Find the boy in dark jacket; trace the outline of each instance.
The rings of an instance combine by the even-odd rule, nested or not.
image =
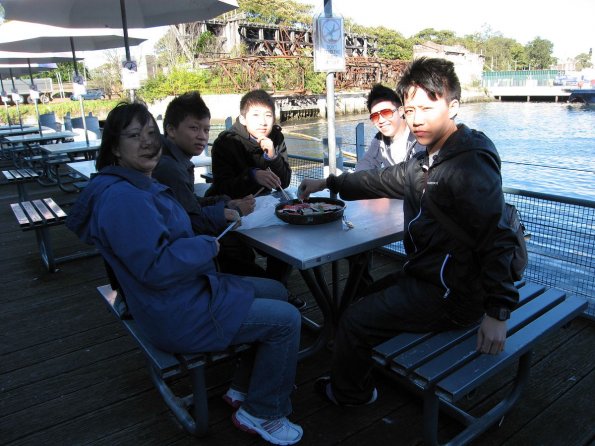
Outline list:
[[[259,192],[263,186],[268,194],[272,189],[288,188],[291,178],[291,169],[288,163],[287,150],[281,128],[275,124],[275,104],[273,98],[263,90],[253,90],[243,96],[240,102],[240,114],[231,129],[222,132],[214,142],[212,149],[212,163],[213,185],[207,192],[208,196],[216,194],[225,194],[233,199]],[[278,280],[286,284],[291,268],[288,264],[272,257],[267,257],[267,277]],[[300,308],[306,305],[298,298],[290,298],[290,302]]]
[[[253,90],[242,97],[240,104],[240,115],[232,127],[220,134],[213,144],[212,155],[213,186],[208,190],[207,195],[222,194],[229,195],[232,199],[242,197],[248,194],[254,194],[264,187],[268,190],[288,187],[291,179],[291,170],[287,158],[287,150],[281,128],[275,124],[275,104],[271,96],[263,90]]]
[[[389,198],[404,198],[404,241],[407,257],[404,269],[372,286],[375,291],[354,304],[342,315],[337,332],[330,377],[319,378],[315,388],[326,399],[340,405],[360,405],[374,402],[377,395],[371,376],[371,348],[403,331],[418,332],[447,330],[471,325],[482,319],[478,335],[477,350],[495,355],[503,350],[506,337],[506,321],[518,301],[518,292],[514,285],[511,272],[511,262],[516,243],[515,234],[506,222],[500,171],[500,159],[492,142],[483,133],[455,123],[461,90],[452,61],[422,58],[410,63],[396,88],[403,101],[406,121],[419,143],[426,146],[426,151],[417,154],[409,161],[386,168],[333,176],[325,180],[305,180],[300,186],[300,196],[305,199],[310,193],[327,187],[344,199]],[[474,239],[476,248],[472,250],[448,231],[432,213],[429,199]]]

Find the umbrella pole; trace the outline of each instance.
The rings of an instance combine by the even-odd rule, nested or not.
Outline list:
[[[40,135],[43,136],[42,126],[41,125],[37,98],[33,99],[37,118],[38,122],[38,126]],[[34,90],[35,85],[33,80],[31,67],[30,63],[30,59],[28,58],[27,60],[28,64],[29,74],[31,85],[31,90]],[[31,97],[31,92],[30,95]]]
[[[7,101],[3,100],[3,101],[5,108],[6,115],[7,121],[9,128],[12,124],[11,125],[10,115],[9,113]],[[3,94],[3,96],[6,100],[7,95],[3,84],[2,76],[0,74],[0,82],[1,90]]]
[[[82,95],[79,94],[79,101],[84,131],[86,144],[89,146],[89,140],[87,131],[86,120],[83,101]],[[72,35],[70,38],[70,42],[73,61],[73,65],[76,78],[79,76],[78,69],[76,61],[74,41]]]
[[[23,130],[23,125],[19,106],[19,102],[18,99],[15,103],[19,120],[19,122],[21,130]],[[15,85],[14,78],[12,74],[12,70],[13,69],[9,68],[9,72],[11,79],[13,90],[15,92],[18,94],[18,92]]]
[[[122,23],[123,33],[124,37],[125,51],[126,62],[131,61],[130,51],[129,44],[128,30],[126,12],[125,0],[120,0]],[[134,102],[135,98],[135,94],[134,89],[130,89],[130,94],[131,102]]]
[[[336,147],[335,124],[335,105],[334,82],[334,72],[328,72],[326,78],[327,124],[329,172],[331,174],[336,175]],[[324,0],[324,12],[327,17],[332,17],[332,0]],[[335,198],[335,195],[331,193],[331,197]]]

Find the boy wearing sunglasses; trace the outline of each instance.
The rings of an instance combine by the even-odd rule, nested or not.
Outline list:
[[[402,104],[395,91],[378,83],[371,90],[367,99],[367,107],[370,113],[370,120],[379,131],[371,141],[367,151],[362,159],[358,161],[355,170],[359,171],[391,166],[407,160],[415,153],[426,148],[416,143],[415,137],[410,131],[403,117]]]

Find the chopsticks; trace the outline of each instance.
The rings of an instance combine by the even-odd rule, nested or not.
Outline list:
[[[264,186],[260,188],[253,196],[255,198],[266,189],[265,188]]]
[[[289,196],[281,186],[280,184],[279,186],[279,190],[283,196],[286,201],[291,201],[291,199]],[[273,171],[269,168],[271,167],[267,167],[267,170],[271,172]]]
[[[235,220],[237,221],[232,221],[220,235],[216,237],[217,242],[221,237],[222,237],[228,232],[238,226],[241,222],[241,220]]]

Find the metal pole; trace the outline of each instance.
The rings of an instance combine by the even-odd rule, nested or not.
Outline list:
[[[17,113],[19,118],[19,122],[21,130],[23,130],[23,125],[19,107],[19,102],[18,99],[15,103],[17,109]],[[15,85],[14,79],[11,68],[9,68],[9,72],[11,79],[13,90],[15,92],[18,94],[18,92]]]
[[[336,148],[335,125],[335,106],[334,83],[334,72],[328,72],[326,78],[326,88],[327,92],[326,96],[327,106],[327,123],[328,145],[329,173],[335,175],[336,173]],[[324,13],[326,17],[332,17],[332,0],[324,0]]]
[[[41,125],[40,121],[40,117],[38,105],[37,98],[33,99],[37,118],[39,131],[41,136],[43,136],[42,126]],[[32,76],[32,72],[31,67],[30,60],[31,59],[27,58],[29,74],[31,85],[31,87],[32,91],[35,87],[35,85]]]
[[[87,146],[89,145],[89,141],[88,137],[84,107],[82,95],[79,94],[79,102],[81,113],[82,120],[85,139]],[[74,40],[72,36],[69,38],[70,42],[73,61],[73,65],[75,74],[75,79],[79,78],[78,66],[76,61],[75,50]]]
[[[126,13],[125,0],[120,0],[122,23],[124,38],[125,48],[125,52],[126,62],[131,61],[130,51],[129,44],[128,31]],[[131,102],[134,102],[135,98],[135,94],[134,89],[130,89],[130,94]]]
[[[7,120],[7,123],[9,127],[10,128],[12,124],[11,123],[9,111],[7,101],[5,101],[3,100],[4,103]],[[0,80],[1,90],[3,94],[4,92],[4,98],[6,99],[8,96],[4,88],[2,77],[1,73],[0,76]]]

